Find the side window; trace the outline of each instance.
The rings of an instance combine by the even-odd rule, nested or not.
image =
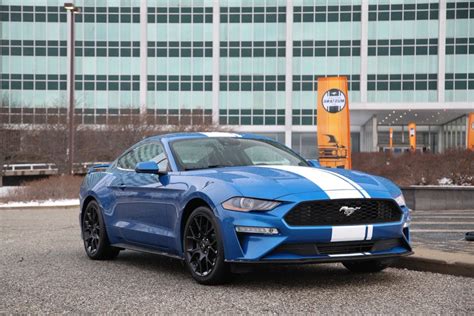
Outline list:
[[[147,161],[153,161],[157,162],[160,170],[168,170],[168,161],[162,146],[156,143],[150,143],[138,147],[127,153],[118,160],[118,167],[123,169],[127,169],[134,170],[137,163]]]
[[[119,159],[117,165],[119,168],[126,169],[134,169],[137,162],[135,158],[136,158],[134,154],[134,150],[132,150],[127,153],[120,158]]]

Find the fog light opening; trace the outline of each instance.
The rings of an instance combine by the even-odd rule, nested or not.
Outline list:
[[[267,227],[261,227],[243,226],[236,226],[235,228],[236,232],[241,233],[261,234],[270,235],[275,235],[279,233],[278,229],[277,228]]]

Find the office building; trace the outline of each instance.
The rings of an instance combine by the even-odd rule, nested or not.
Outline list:
[[[417,143],[436,152],[453,147],[463,147],[466,143],[466,114],[474,111],[474,1],[384,0],[220,0],[76,0],[82,12],[75,16],[76,118],[81,125],[104,125],[130,121],[146,114],[148,124],[179,124],[213,123],[228,126],[237,131],[265,134],[289,145],[307,157],[316,157],[317,103],[316,78],[323,76],[339,75],[348,77],[352,143],[355,151],[377,151],[388,146],[388,128],[394,128],[394,145],[407,146],[408,136],[406,125],[411,121],[417,122]],[[67,68],[67,14],[60,0],[1,0],[1,89],[0,124],[9,128],[67,122],[66,80]]]

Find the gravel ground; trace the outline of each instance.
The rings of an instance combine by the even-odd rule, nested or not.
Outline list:
[[[340,265],[334,264],[269,268],[236,277],[233,283],[225,286],[209,287],[199,285],[194,282],[179,262],[154,255],[125,251],[114,261],[98,262],[87,259],[79,237],[79,230],[76,210],[0,210],[0,262],[1,266],[0,285],[0,313],[59,313],[66,312],[89,313],[119,312],[142,313],[269,313],[411,313],[427,314],[432,313],[474,314],[474,279],[388,268],[384,273],[365,275],[351,274]]]

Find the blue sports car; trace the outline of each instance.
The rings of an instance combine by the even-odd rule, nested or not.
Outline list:
[[[109,165],[98,165],[91,168],[85,178],[80,190],[81,207],[80,224],[86,253],[92,259],[113,259],[124,249],[129,249],[162,254],[183,260],[196,281],[203,284],[217,284],[226,281],[233,272],[241,271],[254,264],[340,262],[352,272],[375,272],[383,270],[394,258],[411,254],[409,227],[410,223],[410,211],[399,188],[387,179],[350,170],[323,168],[315,161],[307,161],[288,148],[268,138],[256,135],[214,132],[210,133],[181,133],[150,137],[134,145]]]

